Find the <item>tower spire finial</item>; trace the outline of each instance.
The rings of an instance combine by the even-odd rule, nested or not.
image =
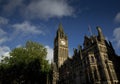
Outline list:
[[[63,27],[61,22],[58,27],[58,31],[63,31]]]

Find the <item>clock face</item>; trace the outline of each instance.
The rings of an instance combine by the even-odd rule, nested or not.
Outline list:
[[[64,40],[61,40],[61,44],[64,45],[66,44]]]

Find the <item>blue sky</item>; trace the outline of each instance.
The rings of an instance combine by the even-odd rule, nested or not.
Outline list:
[[[48,59],[51,60],[52,58],[53,52],[52,54],[53,48],[53,43],[59,23],[62,23],[65,32],[68,36],[69,46],[69,52],[72,56],[73,48],[77,48],[78,44],[83,45],[84,35],[86,35],[90,36],[90,34],[88,30],[88,26],[90,25],[92,32],[97,35],[96,26],[101,26],[102,29],[105,37],[106,37],[106,39],[111,41],[118,55],[119,54],[120,55],[120,5],[120,0],[0,0],[0,56],[3,55],[8,55],[8,54],[12,49],[25,45],[26,41],[30,40],[41,43],[42,44],[48,49]]]

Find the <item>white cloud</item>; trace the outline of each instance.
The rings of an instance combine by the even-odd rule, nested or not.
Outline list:
[[[7,37],[4,37],[0,38],[0,44],[1,44],[7,41]]]
[[[7,13],[9,14],[14,13],[14,12],[18,6],[19,7],[21,8],[24,4],[23,5],[23,0],[9,0],[7,4],[5,4],[3,10]]]
[[[18,32],[24,34],[43,34],[45,33],[41,30],[40,30],[39,26],[36,26],[30,23],[30,22],[25,21],[22,23],[15,24],[12,26],[15,30],[15,32]]]
[[[15,14],[16,11],[19,15],[20,14],[25,17],[32,19],[34,18],[47,19],[55,17],[60,18],[64,16],[72,16],[74,11],[73,7],[68,4],[68,0],[29,0],[28,4],[27,2],[26,4],[24,0],[9,0],[8,3],[3,6],[3,11],[6,15],[11,16],[9,15]]]
[[[115,16],[115,22],[120,23],[120,12],[116,14],[118,15]]]
[[[8,39],[6,36],[7,33],[3,30],[0,28],[0,44],[1,44],[7,41]]]
[[[6,32],[4,30],[0,29],[0,36],[2,36],[6,34]]]
[[[53,49],[48,46],[45,46],[45,48],[46,48],[48,53],[47,54],[47,61],[48,59],[50,64],[53,59]]]
[[[9,51],[10,53],[10,48],[6,46],[2,46],[1,48],[0,46],[0,56],[5,55],[5,56],[8,55]]]
[[[0,46],[0,60],[4,59],[2,57],[2,56],[4,57],[8,56],[7,57],[11,55],[9,55],[10,49],[10,48],[6,46]]]
[[[14,42],[26,40],[24,39],[28,40],[26,39],[32,39],[30,38],[36,35],[45,35],[46,34],[45,27],[46,29],[45,25],[41,24],[37,25],[38,24],[34,24],[28,21],[24,21],[21,23],[7,24],[0,27],[0,45],[7,42],[8,40],[9,42],[14,40]],[[13,30],[10,32],[6,30],[9,28],[13,28],[9,30]]]
[[[0,16],[0,24],[8,24],[8,19],[5,18]]]
[[[26,11],[26,16],[28,16],[30,18],[36,18],[47,19],[55,17],[59,17],[58,18],[65,16],[72,16],[74,11],[72,7],[70,6],[66,0],[36,0],[38,1],[34,1],[29,4],[26,8],[25,13]]]
[[[120,48],[120,27],[116,28],[115,28],[114,32],[113,30],[114,41],[117,42],[117,47]]]
[[[22,47],[22,45],[20,44],[15,47],[18,48]]]

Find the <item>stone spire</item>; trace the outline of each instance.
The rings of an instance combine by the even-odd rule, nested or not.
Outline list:
[[[66,39],[66,36],[64,32],[62,24],[60,23],[58,27],[57,34],[57,36],[61,38],[65,37]]]
[[[58,31],[63,32],[63,27],[61,22],[58,27]]]

